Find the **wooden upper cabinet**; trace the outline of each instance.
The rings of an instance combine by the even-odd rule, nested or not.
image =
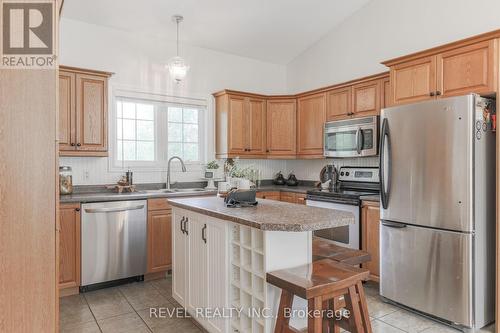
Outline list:
[[[216,103],[216,157],[220,158],[245,157],[252,157],[257,158],[266,155],[266,99],[253,96],[235,93],[229,93],[225,92],[214,94]]]
[[[442,96],[450,96],[466,94],[472,92],[480,94],[487,94],[496,92],[497,81],[496,80],[498,68],[497,45],[497,39],[493,40],[485,41],[444,52],[437,55],[438,81],[438,91],[440,91]]]
[[[346,119],[351,118],[352,112],[352,96],[351,98],[352,91],[351,87],[343,87],[345,88],[334,89],[326,92],[327,104],[327,111],[326,120],[329,121]]]
[[[70,72],[60,71],[59,74],[59,146],[61,150],[76,150],[76,109],[75,99],[76,95],[75,82],[75,74]]]
[[[391,67],[390,75],[392,86],[392,96],[394,105],[414,102],[424,100],[432,99],[436,89],[436,56],[431,56],[404,63],[402,63]]]
[[[294,158],[296,153],[296,99],[271,99],[267,101],[267,155],[271,157],[283,158],[287,157]]]
[[[254,154],[266,155],[266,101],[263,99],[252,98],[248,98],[247,107],[248,105],[248,114],[249,122],[244,125],[250,128],[247,128],[248,134],[248,152],[253,155]]]
[[[77,131],[77,146],[79,150],[92,151],[96,151],[107,152],[107,78],[86,74],[76,74],[76,86],[78,87],[76,97]]]
[[[470,93],[485,94],[489,95],[496,92],[498,84],[498,67],[499,63],[498,48],[498,38],[479,36],[410,55],[384,62],[384,64],[390,67],[391,89],[391,100],[393,104],[401,104],[419,101],[466,94]]]
[[[323,136],[324,124],[326,120],[326,94],[323,93],[313,95],[304,97],[298,99],[297,124],[297,156],[305,158],[323,158]]]
[[[228,98],[228,153],[236,155],[245,153],[247,148],[247,141],[248,137],[246,127],[248,126],[247,119],[247,114],[245,108],[245,98],[241,96],[237,96],[229,95]]]
[[[107,156],[108,144],[108,130],[107,126],[108,108],[108,79],[112,73],[79,69],[78,68],[66,67],[61,66],[59,74],[59,146],[60,156]]]
[[[382,88],[381,95],[381,108],[383,108],[390,107],[392,102],[391,95],[391,89],[390,78],[388,77],[381,80],[381,90]]]
[[[380,114],[380,108],[381,86],[380,88],[381,82],[380,80],[375,80],[357,84],[352,86],[352,98],[353,112],[356,117],[360,116],[364,116],[375,115]]]
[[[59,288],[78,287],[80,284],[80,259],[81,255],[80,232],[80,204],[61,204],[59,212],[59,222],[60,226],[59,237]]]

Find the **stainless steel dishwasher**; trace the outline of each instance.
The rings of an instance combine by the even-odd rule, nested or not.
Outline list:
[[[147,200],[121,201],[82,204],[81,247],[82,251],[81,260],[81,286],[86,286],[109,281],[144,275],[146,271],[147,259]]]

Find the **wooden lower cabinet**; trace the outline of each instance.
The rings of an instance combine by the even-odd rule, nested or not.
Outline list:
[[[305,205],[306,203],[306,195],[302,193],[288,192],[281,192],[280,195],[280,201],[292,203],[297,204],[301,204]]]
[[[370,278],[375,281],[379,282],[380,270],[379,263],[380,265],[379,254],[379,241],[380,219],[380,213],[379,202],[363,201],[362,206],[362,215],[361,219],[362,227],[362,250],[370,253],[372,260],[362,266],[370,271]]]
[[[172,209],[165,198],[161,198],[157,199],[148,199],[147,242],[147,273],[155,273],[167,271],[171,268],[172,262]]]
[[[60,225],[59,240],[59,288],[62,289],[80,286],[80,276],[81,272],[80,263],[81,254],[80,227],[80,203],[74,204],[61,204],[59,212]]]

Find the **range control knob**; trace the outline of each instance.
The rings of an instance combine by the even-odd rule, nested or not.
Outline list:
[[[344,172],[343,171],[339,174],[342,176],[344,176]]]
[[[349,172],[346,172],[346,176],[349,176]]]

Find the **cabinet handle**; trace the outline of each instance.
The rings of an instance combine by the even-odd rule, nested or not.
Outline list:
[[[180,229],[183,234],[185,234],[184,225],[185,217],[182,217],[181,221],[180,222]]]
[[[436,91],[436,96],[440,96],[441,94],[441,92],[440,91]]]
[[[265,151],[268,153],[271,151],[268,149]]]
[[[189,235],[188,228],[188,226],[189,218],[186,217],[184,224],[185,234],[188,235]]]
[[[74,146],[75,146],[75,143],[72,143],[69,145]]]
[[[77,143],[76,146],[80,147],[81,145],[81,143]]]
[[[429,94],[431,97],[435,95],[435,93],[434,92],[430,92],[430,94]]]
[[[207,243],[206,234],[207,225],[205,223],[204,226],[202,229],[202,240],[205,242],[203,243]]]
[[[80,208],[76,208],[75,211],[78,212],[80,211]]]

